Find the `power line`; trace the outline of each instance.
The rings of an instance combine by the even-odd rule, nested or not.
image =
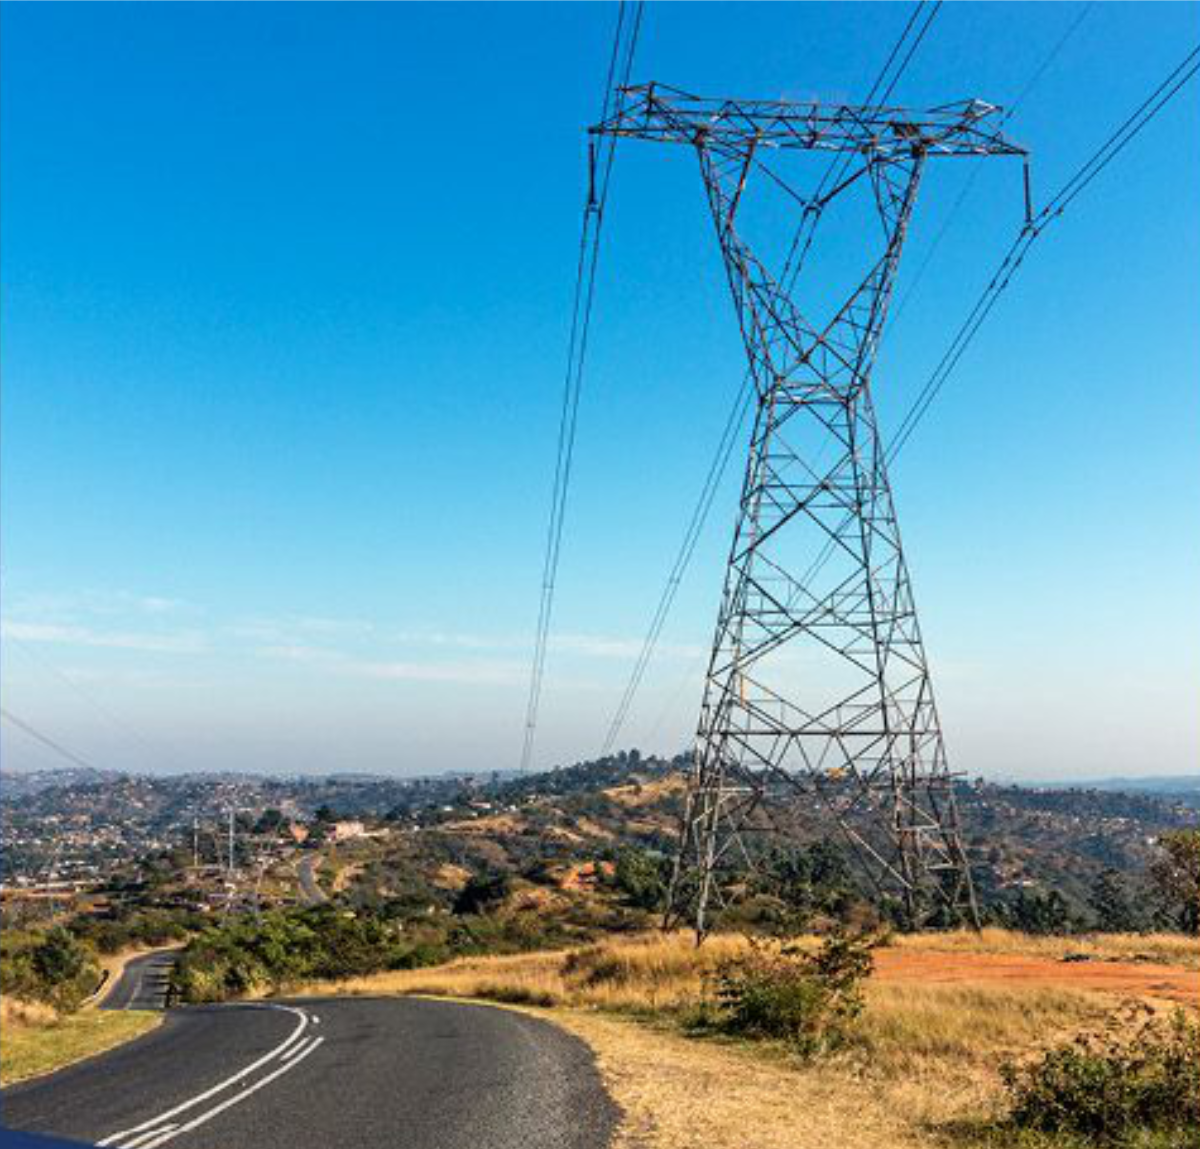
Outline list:
[[[753,397],[753,375],[747,371],[736,396],[698,498],[628,681],[610,723],[601,752],[601,758],[611,751],[627,718],[674,602],[680,584],[693,556]],[[864,104],[869,106],[882,88],[881,104],[887,102],[928,31],[941,6],[941,0],[933,3],[922,22],[921,17],[928,0],[918,0],[867,93]],[[812,241],[821,198],[828,185],[837,186],[854,156],[854,152],[838,152],[829,163],[809,200],[792,241],[782,276],[783,281],[794,283]],[[903,46],[919,22],[920,26],[906,53]],[[904,56],[893,74],[888,76],[902,51]],[[797,259],[797,248],[804,247]]]
[[[801,221],[792,240],[780,281],[786,286],[794,283],[813,243],[817,223],[824,206],[823,197],[828,186],[837,188],[856,155],[852,151],[844,150],[834,155],[805,206]],[[918,0],[905,25],[863,101],[864,106],[872,106],[878,95],[878,104],[886,104],[942,7],[942,0],[935,0],[898,67],[888,81],[888,74],[927,5],[928,0]]]
[[[1025,258],[1029,250],[1048,224],[1062,215],[1067,207],[1200,69],[1200,46],[1197,46],[1104,142],[1032,219],[1027,220],[1003,258],[981,295],[957,331],[944,355],[908,410],[886,451],[885,462],[889,467],[902,450],[953,372]],[[834,551],[834,543],[827,542],[804,577],[806,583],[824,566]]]
[[[82,768],[90,770],[100,770],[96,766],[63,746],[28,723],[16,716],[5,708],[0,707],[0,716],[38,742],[47,747],[65,759]]]
[[[906,310],[913,295],[975,186],[983,165],[980,161],[973,166],[970,174],[896,307],[891,323],[893,338],[896,325]],[[1013,100],[1004,110],[998,122],[998,127],[1003,127],[1013,116],[1045,75],[1095,6],[1097,0],[1091,0],[1079,13],[1053,45]]]
[[[736,402],[728,417],[720,440],[672,567],[631,675],[611,722],[601,753],[602,758],[610,752],[624,723],[669,614],[684,574],[691,560],[707,519],[713,501],[738,438],[753,396],[753,388],[744,381]]]
[[[1067,208],[1153,119],[1200,69],[1200,46],[1196,46],[1181,62],[1076,171],[1038,213],[1023,226],[977,301],[959,328],[942,358],[910,407],[888,448],[888,463],[903,449],[1022,263],[1030,249],[1049,224],[1062,216]]]
[[[572,467],[599,252],[599,244],[616,146],[616,138],[606,138],[589,152],[589,188],[583,214],[555,469],[536,631],[520,767],[524,772],[531,763],[536,732]],[[608,118],[612,105],[619,109],[629,80],[643,17],[643,3],[629,4],[621,0],[602,102],[601,123]]]
[[[13,645],[68,687],[116,730],[131,738],[156,756],[161,754],[164,749],[160,746],[156,746],[136,729],[105,707],[70,676],[52,662],[42,653],[12,634],[5,636],[5,641]]]

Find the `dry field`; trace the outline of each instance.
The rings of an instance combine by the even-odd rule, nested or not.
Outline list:
[[[321,992],[361,994],[419,993],[482,999],[535,1010],[576,1033],[591,1045],[610,1089],[625,1112],[619,1149],[905,1149],[970,1143],[962,1132],[997,1114],[1002,1096],[999,1065],[1035,1052],[1103,1019],[1123,1002],[1138,1001],[1159,1009],[1198,1002],[1200,949],[1196,940],[1164,936],[1114,936],[1091,939],[1032,939],[996,930],[904,938],[878,951],[867,1007],[851,1047],[830,1061],[804,1066],[782,1048],[685,1036],[676,1019],[703,994],[705,977],[721,960],[745,950],[744,938],[713,937],[698,951],[687,934],[657,935],[611,941],[574,951],[460,960],[438,968],[391,973],[310,989]]]

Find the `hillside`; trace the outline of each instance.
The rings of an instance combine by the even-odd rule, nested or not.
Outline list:
[[[228,863],[226,809],[236,809],[235,860],[239,870],[262,869],[258,893],[267,899],[295,900],[296,859],[311,854],[328,892],[360,905],[393,905],[397,913],[422,905],[448,909],[471,875],[497,875],[576,904],[591,902],[586,919],[612,917],[602,895],[622,854],[643,854],[659,872],[673,849],[685,785],[686,759],[643,758],[636,751],[521,778],[490,774],[419,779],[340,777],[308,779],[195,775],[163,777],[63,773],[4,788],[0,800],[4,823],[4,880],[7,888],[55,879],[83,888],[150,883],[162,891],[201,880],[188,863],[197,860],[216,878]],[[998,785],[978,780],[957,790],[964,831],[984,903],[997,908],[1055,890],[1074,914],[1083,917],[1094,886],[1105,871],[1119,871],[1134,898],[1162,833],[1196,824],[1197,814],[1179,796],[1114,790]],[[830,829],[816,818],[801,827],[800,850],[825,850]]]

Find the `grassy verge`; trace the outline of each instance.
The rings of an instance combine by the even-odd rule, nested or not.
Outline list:
[[[162,1013],[143,1011],[101,1011],[89,1008],[74,1014],[59,1016],[47,1008],[5,1000],[0,1008],[0,1084],[5,1085],[44,1074],[114,1047],[141,1035],[156,1027],[162,1020]]]

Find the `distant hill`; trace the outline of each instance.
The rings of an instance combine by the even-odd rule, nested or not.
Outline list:
[[[374,835],[360,845],[337,846],[354,870],[346,879],[347,893],[369,900],[387,899],[460,884],[471,873],[498,872],[520,877],[553,873],[570,882],[581,867],[609,864],[630,845],[659,856],[673,852],[685,786],[687,758],[642,757],[634,751],[547,772],[518,776],[497,772],[407,779],[338,775],[322,778],[285,778],[226,774],[146,777],[73,771],[4,776],[0,797],[4,818],[4,880],[45,873],[52,863],[59,872],[118,876],[141,858],[173,850],[191,852],[193,818],[199,821],[202,848],[209,851],[224,832],[224,811],[234,808],[247,843],[264,812],[279,811],[283,819],[313,822],[317,816],[362,820]],[[1081,906],[1101,872],[1111,867],[1136,880],[1154,856],[1159,834],[1196,824],[1200,778],[1106,780],[1083,787],[999,785],[980,780],[957,788],[963,829],[985,899],[1005,899],[1025,890],[1057,890]],[[832,835],[815,810],[798,828],[802,843],[811,844]]]
[[[1134,794],[1141,793],[1179,799],[1200,810],[1200,775],[1167,775],[1143,777],[1120,777],[1072,782],[1050,782],[1041,787],[1062,790],[1093,790]]]
[[[53,788],[87,786],[117,779],[123,776],[115,771],[103,771],[91,768],[63,768],[28,772],[22,771],[0,770],[0,799],[17,799]]]
[[[1195,775],[1184,775],[1145,777],[1120,777],[1100,780],[1083,784],[1087,787],[1106,790],[1119,790],[1127,792],[1142,792],[1172,794],[1183,794],[1200,793],[1200,774]]]

